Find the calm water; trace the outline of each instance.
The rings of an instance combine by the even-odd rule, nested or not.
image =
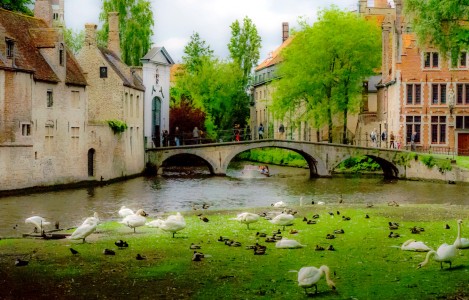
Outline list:
[[[262,207],[281,200],[289,204],[298,205],[300,196],[304,196],[304,203],[311,203],[311,200],[337,203],[340,193],[346,203],[386,203],[393,200],[403,203],[445,203],[469,206],[469,185],[404,181],[386,182],[379,176],[373,177],[347,178],[338,176],[331,179],[309,179],[309,170],[274,166],[270,166],[272,177],[266,177],[256,172],[247,172],[241,165],[230,169],[226,177],[215,177],[191,174],[182,176],[168,173],[169,176],[148,178],[143,177],[100,187],[33,194],[29,195],[0,198],[0,237],[11,236],[19,236],[24,232],[29,232],[33,229],[23,223],[26,218],[35,215],[40,215],[53,222],[59,221],[62,228],[77,226],[95,211],[99,212],[102,219],[106,220],[118,218],[117,212],[121,206],[125,205],[133,209],[143,208],[152,216],[164,211],[190,211],[193,205],[209,204],[211,209],[225,209],[249,207]],[[18,223],[17,229],[12,228]]]

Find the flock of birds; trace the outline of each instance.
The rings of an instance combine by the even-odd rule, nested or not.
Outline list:
[[[457,254],[458,249],[469,248],[469,239],[461,237],[462,220],[457,221],[458,229],[456,239],[453,244],[444,243],[435,251],[423,242],[412,239],[405,241],[399,249],[406,251],[428,252],[424,261],[417,265],[419,269],[429,263],[430,259],[440,263],[440,267],[443,268],[443,263],[448,263],[450,267]],[[119,223],[124,224],[136,232],[136,228],[143,226],[155,228],[171,233],[173,238],[178,231],[183,230],[186,226],[185,218],[178,212],[163,219],[158,219],[147,222],[147,214],[142,208],[135,212],[123,205],[117,213],[122,219]],[[257,222],[263,217],[275,225],[282,226],[285,232],[285,227],[294,224],[296,211],[287,208],[286,202],[281,201],[272,204],[272,207],[284,209],[281,213],[274,213],[274,215],[260,214],[245,212],[238,214],[236,218],[229,219],[246,225],[248,230],[251,223]],[[308,288],[315,287],[317,292],[317,283],[324,276],[329,288],[336,290],[334,282],[330,278],[329,266],[323,265],[318,268],[311,266],[301,268],[298,272],[298,285],[303,288],[306,294]],[[100,221],[98,214],[94,213],[92,217],[86,218],[82,224],[76,228],[69,238],[73,240],[82,240],[85,244],[85,239],[95,231]],[[276,242],[275,247],[279,249],[289,249],[302,248],[306,246],[293,239],[282,238],[280,229],[267,238],[266,234],[257,232],[257,236],[266,238],[266,242]],[[44,227],[51,224],[40,216],[34,216],[26,219],[25,223],[33,225],[34,231],[44,233]],[[191,244],[189,249],[194,249],[192,261],[201,261],[206,255],[196,250],[201,249],[199,245]],[[257,244],[245,248],[254,250],[254,255],[264,255],[267,247]],[[239,243],[220,236],[219,240],[232,247],[241,246]],[[115,243],[120,249],[128,247],[127,242],[120,240]],[[389,222],[389,230],[397,230],[400,225],[396,223]],[[17,259],[15,265],[20,266],[28,265],[26,260]],[[417,233],[425,230],[415,226],[410,232]],[[114,255],[113,250],[105,249],[103,254]],[[344,229],[334,230],[334,234],[344,234]],[[332,234],[328,234],[325,239],[332,239],[336,237]],[[400,237],[397,233],[391,232],[390,237]],[[141,260],[146,258],[138,254],[136,259]],[[70,248],[72,254],[78,254],[76,250]],[[316,245],[316,251],[325,249]],[[294,234],[299,232],[291,229],[290,233]],[[342,215],[344,221],[351,219]],[[327,250],[335,250],[332,245]],[[303,202],[303,198],[300,198],[300,206]],[[200,219],[206,222],[203,218],[200,214]],[[335,215],[330,211],[331,216]],[[339,210],[336,215],[340,215]],[[321,205],[324,203],[315,203]],[[306,217],[303,221],[307,221]]]

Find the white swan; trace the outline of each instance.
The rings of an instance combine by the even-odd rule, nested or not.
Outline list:
[[[316,290],[315,293],[317,293],[317,283],[324,274],[328,285],[332,290],[336,290],[334,282],[330,278],[329,269],[326,265],[322,265],[319,269],[315,267],[304,267],[299,270],[298,275],[298,285],[304,288],[306,294],[306,289],[314,286]]]
[[[50,225],[50,222],[46,221],[43,217],[37,216],[32,216],[34,217],[27,218],[25,221],[26,224],[30,224],[34,225],[35,229],[34,233],[36,230],[40,233],[42,233],[43,229],[43,226],[48,225]]]
[[[143,209],[139,209],[138,211],[131,215],[126,216],[120,223],[127,225],[129,227],[134,229],[134,234],[136,231],[136,227],[139,227],[145,225],[146,221],[145,215],[146,216],[147,216],[146,212]]]
[[[88,236],[95,231],[99,222],[98,214],[95,212],[93,217],[89,217],[74,231],[70,237],[70,239],[75,240],[77,240],[82,239],[84,244],[87,236]]]
[[[305,247],[306,246],[301,244],[297,241],[292,239],[283,238],[277,242],[276,243],[275,247],[281,249],[292,249]]]
[[[158,219],[145,223],[146,226],[150,227],[159,228],[159,227],[164,221],[160,219]]]
[[[270,205],[277,208],[284,208],[286,207],[286,203],[282,202],[284,201],[280,201],[272,204]]]
[[[243,213],[237,215],[237,217],[230,220],[234,220],[238,221],[243,224],[246,224],[248,229],[249,229],[249,224],[252,223],[256,222],[259,220],[260,216],[257,214],[247,212],[243,212]]]
[[[172,232],[172,237],[174,238],[175,233],[185,228],[186,227],[186,223],[184,218],[178,211],[177,214],[168,216],[168,218],[159,225],[159,228],[163,230],[168,232]]]
[[[461,249],[469,248],[469,239],[465,238],[461,238],[461,230],[462,222],[463,222],[460,218],[457,223],[458,223],[458,232],[457,237],[454,243],[454,246],[455,244],[456,248]]]
[[[449,263],[451,269],[451,266],[452,262],[455,258],[457,253],[457,249],[455,245],[449,245],[445,243],[444,242],[437,250],[437,251],[432,250],[428,252],[424,261],[418,265],[418,269],[426,265],[429,261],[430,256],[434,254],[434,260],[438,262],[440,262],[440,268],[443,268],[443,262]]]
[[[273,224],[283,226],[283,230],[285,230],[285,226],[293,224],[294,216],[290,214],[287,214],[281,213],[271,220],[269,221]]]
[[[118,213],[120,217],[124,218],[128,216],[129,215],[133,215],[134,213],[135,212],[131,209],[126,207],[127,206],[122,206],[119,211]]]
[[[426,252],[431,250],[424,242],[413,240],[415,239],[410,239],[408,240],[402,244],[401,249],[402,250],[407,251]]]

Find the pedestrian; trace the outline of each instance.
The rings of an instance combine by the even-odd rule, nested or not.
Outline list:
[[[174,136],[175,144],[176,146],[180,146],[181,139],[180,134],[179,127],[176,126],[174,132]]]
[[[384,129],[381,134],[381,139],[382,145],[384,145],[385,148],[387,144],[387,133],[386,129]]]
[[[394,148],[396,148],[395,143],[395,137],[393,131],[391,131],[390,136],[390,148],[396,149]]]
[[[168,146],[169,138],[169,134],[168,130],[164,130],[163,133],[162,137],[163,141],[163,146],[166,147]]]
[[[248,124],[245,130],[245,140],[251,140],[251,130],[249,125]]]
[[[417,134],[414,130],[413,133],[412,133],[410,141],[411,141],[411,151],[415,151],[416,150]]]
[[[194,127],[192,135],[193,135],[194,143],[197,144],[199,143],[199,131],[197,126],[195,127]]]
[[[370,137],[372,144],[372,146],[376,146],[377,137],[376,130],[377,129],[373,129],[371,133],[370,132]]]
[[[258,131],[259,139],[263,139],[264,129],[264,127],[262,123],[260,123],[260,125],[258,129]]]
[[[282,122],[279,127],[278,133],[279,131],[279,137],[280,139],[284,139],[284,136],[285,128]]]

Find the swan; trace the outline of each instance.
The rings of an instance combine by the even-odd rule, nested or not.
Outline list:
[[[285,226],[293,224],[294,216],[290,214],[285,214],[283,213],[278,215],[269,222],[274,223],[272,224],[283,226],[283,230],[285,230]]]
[[[26,224],[31,224],[35,226],[34,232],[38,232],[42,233],[43,229],[43,226],[48,225],[50,225],[50,222],[46,221],[43,217],[37,216],[34,216],[27,218],[25,221]]]
[[[163,230],[168,232],[172,232],[172,237],[174,238],[175,233],[185,228],[186,227],[186,223],[184,218],[178,211],[177,214],[168,216],[168,218],[159,225],[159,228]]]
[[[95,231],[99,222],[98,214],[95,212],[93,217],[89,217],[71,234],[70,239],[75,240],[77,240],[82,239],[84,244],[87,236],[88,236]]]
[[[158,219],[145,223],[146,226],[151,227],[159,228],[159,227],[164,221],[160,219]]]
[[[136,227],[139,227],[145,225],[146,221],[145,215],[146,217],[147,215],[147,214],[143,209],[139,209],[138,211],[131,215],[126,216],[120,223],[127,225],[129,227],[134,229],[134,234],[136,231]]]
[[[126,207],[127,206],[122,206],[118,212],[119,216],[123,218],[127,217],[127,216],[135,214],[133,213],[135,212],[131,209]]]
[[[304,267],[299,270],[298,275],[298,285],[304,288],[305,293],[307,294],[306,289],[314,286],[316,290],[315,293],[317,293],[317,283],[324,274],[328,285],[332,290],[336,290],[334,282],[330,278],[329,271],[329,267],[323,264],[319,269],[315,267]]]
[[[459,249],[469,248],[469,239],[465,238],[461,238],[461,225],[463,221],[460,218],[457,223],[458,223],[458,232],[457,237],[454,243],[455,247]]]
[[[443,262],[449,263],[451,269],[451,266],[452,262],[455,258],[457,253],[457,249],[455,245],[449,245],[445,243],[444,242],[437,250],[437,251],[432,250],[428,252],[424,261],[418,265],[418,269],[426,265],[429,261],[430,256],[434,254],[434,260],[438,262],[440,262],[440,267],[443,268]]]
[[[288,239],[284,238],[275,243],[277,244],[275,246],[275,247],[281,249],[292,249],[305,247],[306,246],[301,244],[297,241],[292,239]]]
[[[277,208],[285,208],[286,206],[286,204],[282,201],[277,202],[270,205]]]
[[[243,213],[237,215],[237,217],[230,220],[235,220],[240,222],[241,223],[246,224],[248,229],[249,229],[249,224],[252,223],[256,222],[259,220],[260,216],[257,214],[247,212],[243,212]]]
[[[410,239],[408,240],[402,244],[401,249],[402,250],[407,251],[426,252],[431,250],[424,242],[413,240],[415,239]]]

